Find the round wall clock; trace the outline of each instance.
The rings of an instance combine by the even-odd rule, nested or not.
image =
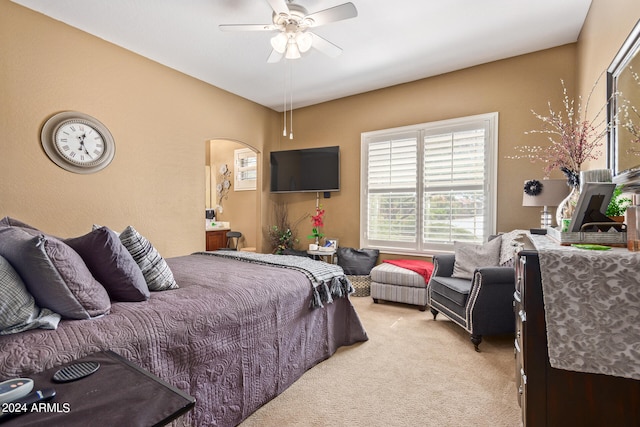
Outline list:
[[[115,152],[115,145],[112,135],[106,127],[96,119],[86,114],[73,111],[65,111],[54,115],[45,122],[41,134],[41,143],[48,157],[59,166],[74,173],[94,173],[106,167],[113,159]]]

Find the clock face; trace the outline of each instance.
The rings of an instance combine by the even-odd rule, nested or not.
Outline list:
[[[80,165],[94,165],[105,153],[105,146],[104,139],[100,132],[89,124],[79,120],[71,120],[63,123],[56,129],[54,137],[55,143],[55,147],[64,158],[73,163]]]
[[[44,150],[51,160],[59,166],[69,171],[77,173],[93,173],[105,168],[113,159],[115,152],[115,146],[113,138],[108,129],[100,122],[94,118],[82,113],[70,111],[66,111],[54,115],[45,122],[41,134],[41,140]]]

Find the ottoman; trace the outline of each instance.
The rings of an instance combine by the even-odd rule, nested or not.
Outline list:
[[[389,263],[383,262],[372,269],[370,275],[371,279],[370,290],[370,294],[376,304],[381,300],[404,303],[418,306],[420,311],[425,311],[427,304],[427,285],[428,281],[420,274],[411,270],[394,265]]]

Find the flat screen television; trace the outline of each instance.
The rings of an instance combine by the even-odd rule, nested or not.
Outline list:
[[[329,147],[276,151],[270,152],[270,190],[275,193],[298,192],[331,192],[340,190],[340,155],[338,146]]]

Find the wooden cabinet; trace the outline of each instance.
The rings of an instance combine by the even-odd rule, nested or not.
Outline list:
[[[515,362],[518,400],[522,409],[523,425],[531,427],[548,426],[640,426],[640,381],[621,377],[556,369],[550,366],[548,355],[545,316],[539,261],[537,251],[520,251],[516,261],[516,287],[514,297],[514,305],[516,316]]]
[[[226,234],[228,230],[216,230],[212,231],[206,231],[206,251],[214,251],[220,248],[226,247],[227,241]]]

